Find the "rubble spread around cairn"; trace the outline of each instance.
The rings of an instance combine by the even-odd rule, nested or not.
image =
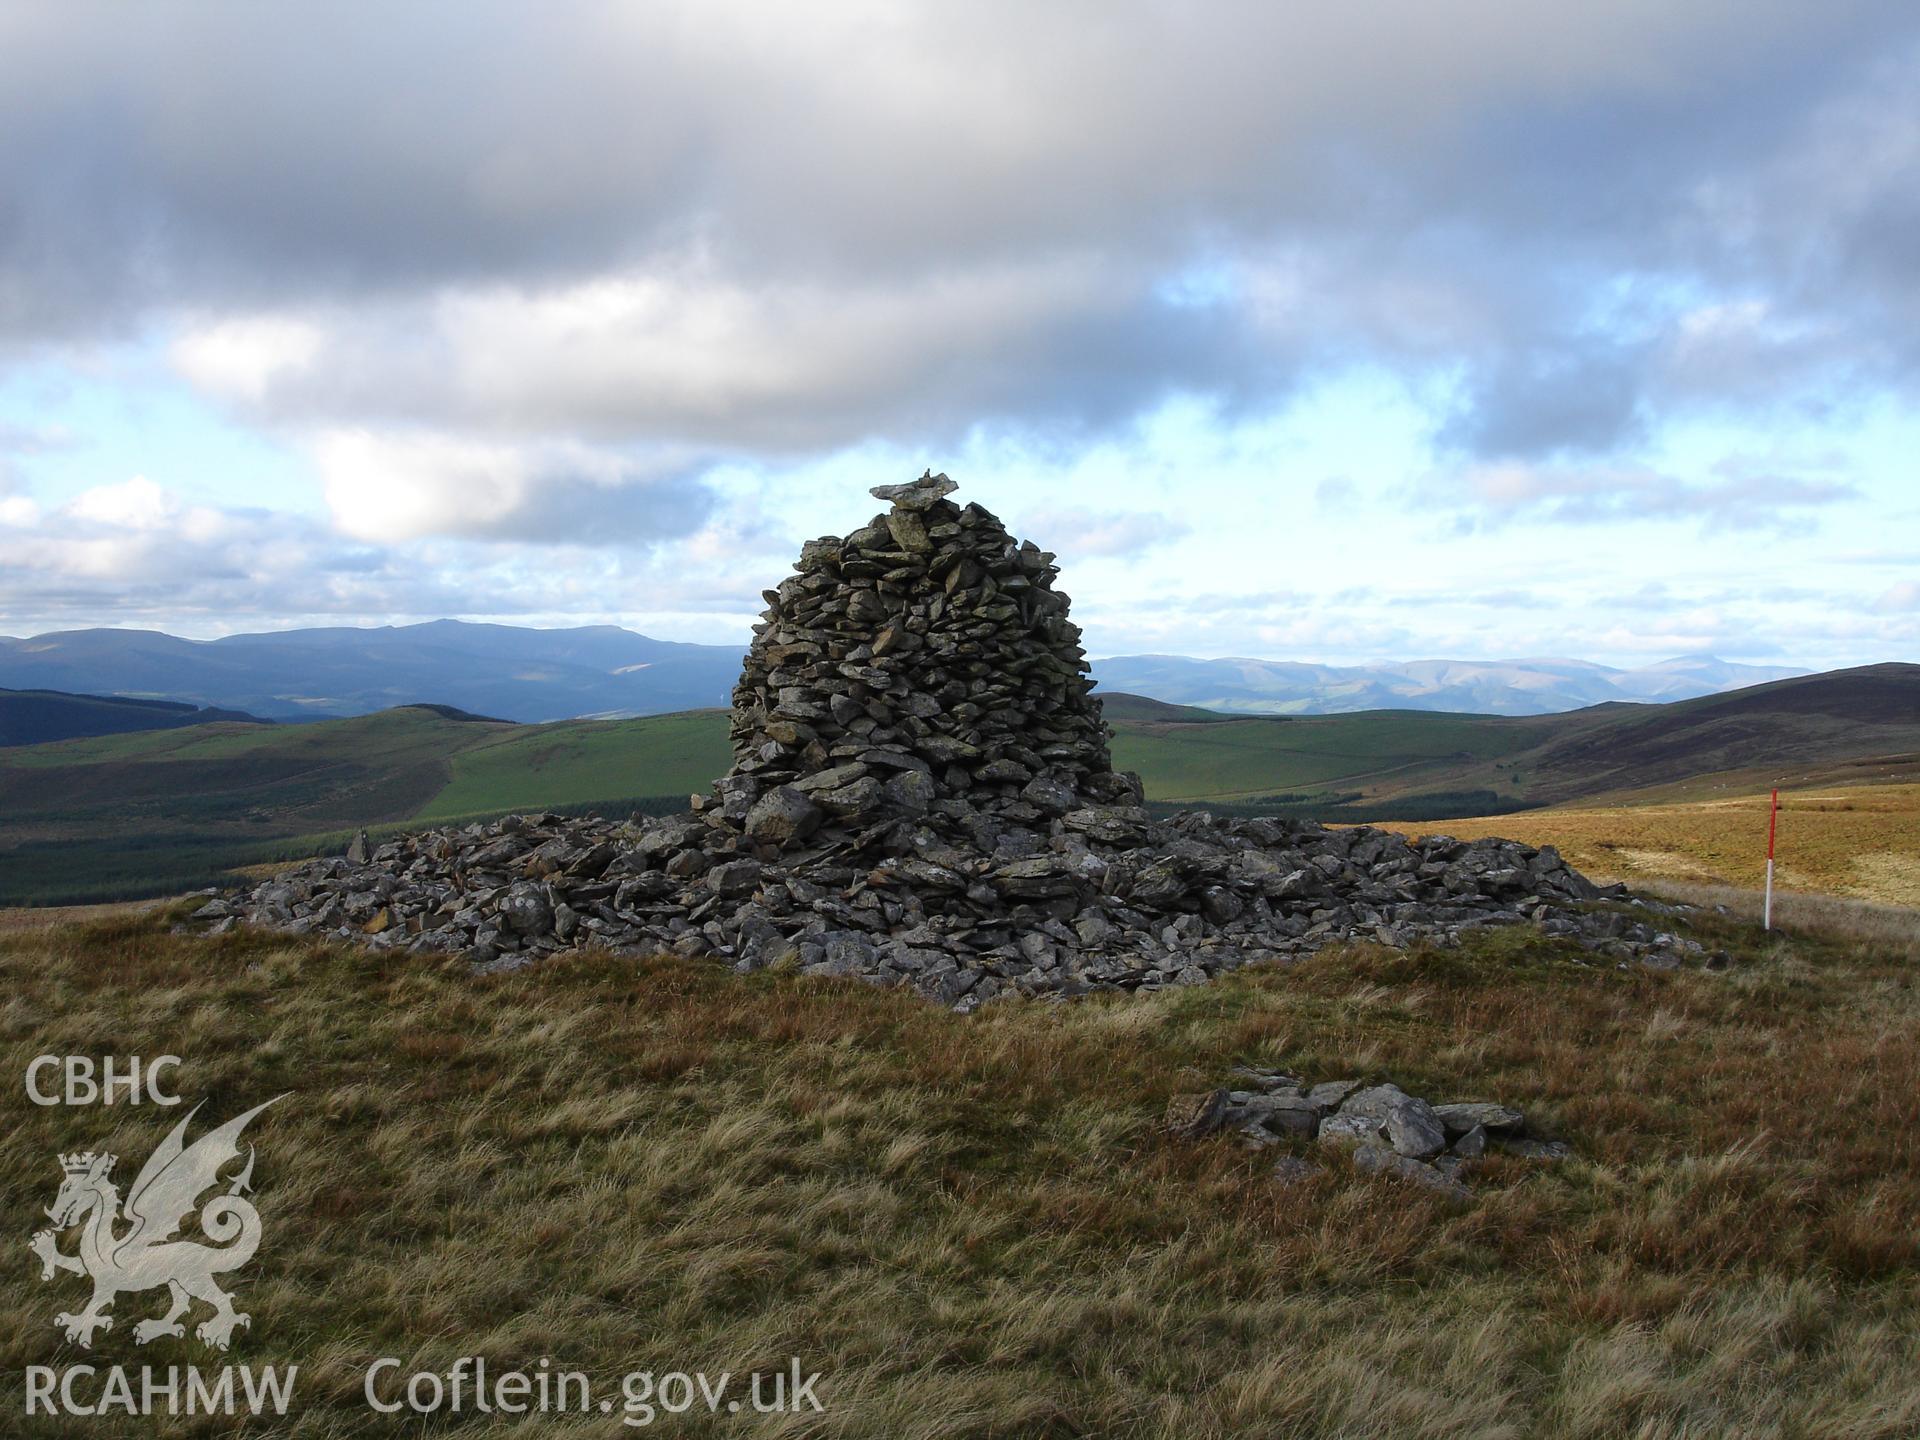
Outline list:
[[[296,866],[234,899],[213,899],[195,918],[471,958],[480,970],[512,968],[573,947],[718,957],[744,973],[784,962],[809,972],[904,986],[963,1012],[996,996],[1193,985],[1253,962],[1283,961],[1344,940],[1451,943],[1475,927],[1529,924],[1612,959],[1674,966],[1700,948],[1627,914],[1581,908],[1608,897],[1548,849],[1494,839],[1464,842],[1276,819],[1149,815],[1136,776],[1112,770],[1100,707],[1051,554],[1012,538],[984,508],[950,502],[953,482],[932,474],[872,492],[891,507],[851,535],[809,541],[793,574],[771,591],[732,700],[732,770],[681,815],[624,822],[541,814],[418,833]]]

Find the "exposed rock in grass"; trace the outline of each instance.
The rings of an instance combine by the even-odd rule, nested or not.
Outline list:
[[[1472,1192],[1461,1182],[1435,1166],[1371,1141],[1357,1146],[1352,1155],[1353,1166],[1364,1173],[1383,1174],[1410,1181],[1438,1192],[1452,1199],[1463,1201],[1471,1198]]]
[[[1245,1088],[1176,1096],[1169,1104],[1165,1129],[1181,1138],[1196,1139],[1215,1132],[1234,1131],[1246,1143],[1260,1149],[1311,1136],[1320,1146],[1348,1149],[1357,1169],[1408,1179],[1459,1199],[1470,1194],[1462,1179],[1490,1145],[1504,1153],[1533,1159],[1562,1161],[1572,1153],[1566,1142],[1530,1136],[1523,1113],[1511,1107],[1478,1101],[1432,1104],[1391,1084],[1368,1086],[1357,1080],[1308,1084],[1286,1072],[1243,1069],[1234,1072]],[[1275,1178],[1291,1182],[1316,1171],[1312,1162],[1292,1156],[1276,1164]]]
[[[1406,839],[1385,831],[1193,812],[1159,821],[1145,810],[1137,776],[1113,771],[1099,705],[1051,554],[1014,539],[980,506],[955,506],[944,475],[875,491],[894,507],[849,536],[813,540],[768,602],[733,698],[733,768],[683,815],[628,824],[544,814],[409,835],[293,868],[238,901],[249,922],[377,946],[466,955],[496,969],[577,946],[715,956],[746,972],[778,963],[912,989],[962,1011],[1007,993],[1056,995],[1194,984],[1254,962],[1284,962],[1340,941],[1449,944],[1476,927],[1531,924],[1612,958],[1690,959],[1700,948],[1623,915],[1582,908],[1604,894],[1549,849],[1498,840]],[[1428,1122],[1402,1119],[1407,1139]]]
[[[1229,1106],[1229,1091],[1217,1089],[1209,1092],[1175,1095],[1169,1102],[1163,1123],[1168,1132],[1182,1138],[1197,1139],[1217,1128]]]

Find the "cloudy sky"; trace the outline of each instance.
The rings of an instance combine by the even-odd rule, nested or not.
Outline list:
[[[1920,656],[1920,26],[1912,3],[1626,0],[1577,7],[1510,0],[1394,3],[510,4],[63,3],[0,7],[0,634],[112,624],[190,633],[458,616],[543,625],[613,621],[668,638],[737,641],[804,538],[849,530],[874,513],[865,488],[937,469],[1060,557],[1091,649],[1328,660],[1561,655],[1627,663],[1698,651],[1817,667]]]

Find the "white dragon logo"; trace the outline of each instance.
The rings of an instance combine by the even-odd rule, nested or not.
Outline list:
[[[199,1210],[199,1228],[214,1245],[173,1238],[202,1193],[219,1183],[219,1170],[239,1155],[238,1138],[247,1124],[284,1094],[240,1115],[185,1147],[183,1137],[198,1104],[153,1152],[132,1184],[122,1216],[119,1190],[109,1179],[116,1155],[89,1152],[59,1157],[65,1177],[52,1206],[44,1211],[53,1225],[36,1233],[27,1246],[41,1259],[43,1282],[62,1270],[93,1278],[93,1299],[79,1315],[62,1312],[54,1320],[68,1340],[90,1348],[95,1330],[110,1330],[114,1322],[107,1312],[118,1293],[168,1287],[173,1301],[165,1316],[135,1325],[135,1341],[144,1344],[162,1336],[184,1337],[180,1319],[196,1298],[213,1305],[215,1313],[194,1330],[202,1343],[226,1351],[235,1326],[250,1326],[250,1316],[238,1312],[213,1277],[242,1267],[256,1252],[262,1230],[258,1211],[240,1192],[249,1189],[254,1164],[251,1145],[245,1168]],[[76,1255],[57,1249],[57,1233],[85,1221]],[[115,1234],[122,1221],[132,1222],[123,1233]]]

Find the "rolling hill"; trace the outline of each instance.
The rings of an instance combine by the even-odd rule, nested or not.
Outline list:
[[[589,805],[623,813],[638,807],[670,809],[726,769],[729,759],[724,711],[534,726],[474,717],[448,707],[418,704],[364,716],[293,726],[219,724],[106,736],[0,750],[0,905],[155,894],[210,882],[235,866],[305,853],[340,843],[354,830],[530,809]]]
[[[1863,757],[1896,755],[1920,749],[1920,665],[1883,664],[1784,680],[1728,693],[1657,706],[1603,707],[1564,718],[1566,728],[1529,757],[1529,793],[1553,802],[1613,791],[1642,790],[1724,772],[1777,773]]]
[[[240,711],[204,708],[178,702],[132,699],[41,690],[21,691],[0,689],[0,748],[215,722],[270,723]]]
[[[669,810],[727,769],[726,712],[714,710],[533,726],[479,718],[442,706],[412,706],[293,727],[218,723],[18,747],[0,753],[0,903],[122,897],[204,883],[231,866],[338,845],[352,828],[447,822],[527,809]],[[1920,665],[1884,665],[1772,683],[1729,694],[1662,705],[1605,705],[1563,716],[1499,717],[1398,710],[1318,717],[1226,717],[1130,696],[1108,697],[1115,764],[1141,773],[1150,802],[1353,820],[1436,820],[1724,782],[1758,787],[1816,773],[1823,784],[1869,757],[1920,756]],[[1877,759],[1858,778],[1881,778],[1888,764]]]

